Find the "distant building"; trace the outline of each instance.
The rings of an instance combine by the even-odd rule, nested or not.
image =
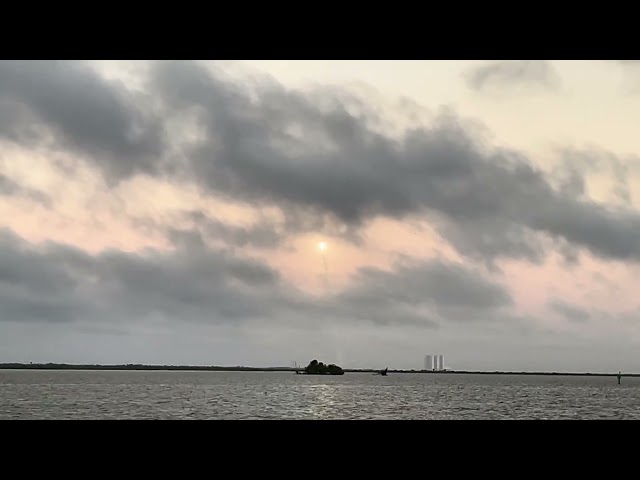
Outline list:
[[[431,355],[426,355],[425,358],[424,369],[428,371],[433,370],[434,366],[434,357]]]
[[[442,371],[445,369],[444,364],[444,356],[440,354],[435,355],[426,355],[425,360],[424,369],[428,371]]]

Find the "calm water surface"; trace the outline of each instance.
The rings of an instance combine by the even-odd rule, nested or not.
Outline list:
[[[640,419],[640,378],[624,378],[620,386],[614,377],[580,377],[395,374],[384,377],[367,374],[346,374],[340,377],[314,377],[289,373],[233,372],[39,371],[0,370],[0,419]]]

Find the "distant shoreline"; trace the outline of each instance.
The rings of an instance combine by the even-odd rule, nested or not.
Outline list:
[[[89,370],[108,371],[201,371],[224,372],[236,372],[240,371],[251,372],[293,372],[298,371],[303,372],[304,368],[284,367],[255,367],[233,366],[201,366],[179,365],[152,365],[132,364],[110,365],[66,364],[48,363],[44,364],[34,363],[27,364],[19,363],[0,363],[0,370],[60,370],[85,371]],[[440,371],[389,369],[388,374],[403,374],[407,373],[440,375],[445,374],[490,375],[552,376],[577,376],[600,377],[616,377],[618,373],[561,372],[499,371],[484,371],[450,370]],[[379,369],[345,369],[344,373],[377,373]],[[640,377],[640,373],[622,373],[622,377]]]

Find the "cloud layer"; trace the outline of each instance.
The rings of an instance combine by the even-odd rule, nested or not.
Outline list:
[[[345,325],[355,322],[393,325],[410,324],[415,326],[432,327],[451,321],[489,321],[513,300],[504,288],[475,270],[441,261],[422,262],[415,265],[399,265],[392,271],[367,268],[360,271],[352,287],[319,300],[282,282],[278,272],[258,261],[235,256],[229,252],[207,248],[197,234],[179,240],[177,249],[166,252],[153,250],[142,253],[108,251],[96,256],[75,248],[54,243],[38,246],[27,242],[9,231],[0,231],[0,298],[4,307],[0,320],[15,322],[72,322],[106,324],[124,324],[131,319],[166,321],[197,322],[210,325],[227,324],[239,327],[247,322],[276,324],[282,322],[301,328],[316,328],[327,322]]]
[[[257,205],[277,203],[285,211],[303,208],[332,215],[346,225],[359,225],[380,215],[398,219],[419,214],[438,225],[439,232],[463,254],[478,258],[512,257],[539,260],[544,253],[541,235],[564,240],[605,258],[636,261],[640,254],[640,217],[634,210],[605,208],[582,197],[579,190],[553,188],[550,178],[521,153],[484,145],[456,114],[440,115],[429,128],[415,127],[398,140],[375,131],[371,126],[376,120],[358,98],[339,90],[305,94],[288,90],[277,84],[259,81],[250,87],[234,83],[200,65],[186,62],[160,62],[150,70],[149,91],[163,113],[142,118],[133,95],[127,102],[121,86],[104,81],[89,69],[63,63],[51,68],[54,72],[29,89],[19,79],[34,78],[47,65],[28,66],[4,62],[3,73],[12,80],[4,85],[5,97],[26,106],[62,138],[88,153],[87,160],[95,163],[109,178],[126,178],[137,172],[154,174],[182,172],[180,178],[191,178],[210,193]],[[171,135],[169,125],[175,118],[192,125],[193,142]],[[241,232],[224,231],[213,224],[209,227],[243,242]],[[162,148],[171,143],[181,152],[182,162]],[[274,241],[264,229],[261,241]],[[69,102],[84,107],[63,108]],[[582,181],[577,171],[573,180]],[[92,98],[83,102],[82,94]]]
[[[126,192],[136,191],[153,214],[142,218],[124,209],[116,214],[139,231],[159,234],[167,244],[162,248],[90,253],[86,249],[61,242],[37,243],[14,233],[21,222],[7,219],[0,235],[0,320],[15,323],[126,325],[130,322],[187,322],[191,324],[256,328],[266,325],[313,329],[321,325],[418,328],[433,331],[450,328],[527,329],[527,320],[550,311],[572,328],[594,322],[588,309],[559,298],[546,298],[538,312],[526,312],[514,294],[517,289],[500,271],[518,265],[543,269],[557,253],[579,271],[585,258],[597,264],[636,264],[640,257],[640,215],[634,205],[632,176],[638,172],[636,159],[594,149],[560,148],[557,168],[546,168],[536,155],[490,141],[482,124],[447,109],[398,133],[385,127],[394,113],[364,95],[339,86],[294,89],[267,77],[233,78],[218,67],[196,62],[149,62],[135,85],[107,78],[83,62],[24,62],[0,61],[0,144],[49,158],[54,172],[57,157],[71,158],[100,179],[94,186],[115,205],[127,206]],[[297,265],[278,265],[276,259],[300,237],[323,234],[372,256],[378,255],[367,232],[380,219],[405,227],[413,221],[433,229],[434,250],[447,252],[426,257],[420,253],[427,237],[417,232],[409,253],[391,252],[395,261],[354,263],[348,282],[316,296],[288,280]],[[498,62],[477,67],[458,78],[475,90],[512,85],[558,86],[558,74],[545,62]],[[44,192],[20,183],[0,163],[0,208],[13,213],[18,200],[36,202],[55,219],[82,205],[82,183],[76,171],[57,172],[80,192],[75,200],[65,192]],[[196,187],[199,205],[175,207],[166,197],[146,195],[140,179],[172,187],[176,195]],[[613,180],[611,203],[596,201],[589,191],[590,176],[605,173]],[[231,205],[252,210],[254,222],[228,222]],[[51,202],[54,193],[62,206]]]
[[[560,83],[559,77],[549,62],[536,60],[517,61],[511,60],[487,63],[471,69],[467,72],[466,81],[469,88],[480,91],[496,88],[509,90],[515,87],[538,87],[553,90],[559,87]]]

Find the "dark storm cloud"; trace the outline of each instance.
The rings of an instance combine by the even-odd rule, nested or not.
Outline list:
[[[589,312],[558,299],[553,299],[548,303],[548,307],[551,311],[555,312],[568,319],[572,321],[579,322],[585,322],[591,318]]]
[[[513,257],[539,261],[544,250],[536,234],[541,233],[566,240],[608,258],[633,259],[640,257],[640,216],[629,210],[614,211],[577,197],[575,189],[559,190],[553,187],[544,173],[531,165],[525,157],[513,151],[483,148],[455,115],[441,115],[430,129],[416,128],[399,140],[393,140],[371,129],[370,113],[359,108],[359,99],[348,97],[344,92],[332,96],[326,88],[320,96],[287,90],[276,84],[260,84],[250,93],[197,65],[165,62],[157,66],[152,73],[153,90],[166,101],[171,111],[196,111],[202,128],[209,136],[188,155],[199,180],[205,188],[251,202],[278,202],[284,205],[302,205],[332,213],[347,224],[356,225],[378,215],[400,218],[413,213],[431,214],[443,234],[462,253],[480,258]]]
[[[583,178],[574,172],[560,187],[519,152],[487,147],[460,118],[452,114],[441,114],[430,127],[416,127],[397,140],[378,132],[371,126],[380,123],[365,100],[338,89],[325,88],[314,92],[291,91],[276,83],[260,80],[245,84],[228,81],[223,75],[192,62],[159,62],[151,68],[147,86],[149,94],[162,108],[163,121],[179,119],[184,125],[191,124],[198,134],[187,142],[173,136],[166,142],[181,149],[181,163],[175,164],[205,191],[256,206],[278,204],[292,224],[323,225],[326,212],[348,227],[346,235],[353,235],[366,222],[381,215],[398,219],[419,216],[428,219],[453,246],[466,256],[489,262],[501,257],[518,258],[536,262],[544,258],[547,237],[589,250],[595,255],[618,260],[640,260],[640,215],[628,208],[608,208],[585,199]],[[148,141],[133,144],[133,150],[142,154],[129,156],[125,162],[119,155],[86,158],[94,161],[112,177],[125,176],[137,171],[162,171],[160,165],[148,165],[145,153],[159,150]],[[244,231],[211,222],[208,229],[233,244],[268,243],[276,239],[268,229]],[[92,132],[93,146],[108,150],[111,141],[126,137],[124,124],[114,120],[105,135]],[[93,97],[119,99],[118,89],[90,74]],[[74,133],[82,116],[65,111],[60,128]],[[37,80],[39,90],[29,89],[21,96],[51,97],[51,85],[44,80]],[[129,119],[121,103],[115,100],[106,103],[119,113],[105,118]],[[103,103],[89,104],[79,112],[103,109]],[[141,131],[157,132],[155,121]],[[39,100],[25,101],[45,111]],[[80,66],[56,67],[76,71]],[[626,191],[622,188],[618,196],[626,198]],[[53,125],[55,115],[47,114]],[[14,85],[10,90],[23,91]]]
[[[157,232],[164,235],[173,243],[194,248],[202,248],[206,244],[206,240],[219,241],[230,247],[253,247],[265,249],[271,249],[282,246],[287,237],[287,233],[279,230],[277,226],[265,220],[261,220],[250,226],[241,226],[229,224],[210,216],[199,210],[192,210],[175,214],[164,215],[157,220],[146,218],[136,218],[132,219],[133,226],[147,232]]]
[[[275,248],[283,242],[285,235],[277,231],[273,225],[265,221],[262,221],[248,227],[242,226],[229,225],[214,218],[212,218],[198,211],[194,211],[187,214],[190,218],[195,226],[199,227],[204,234],[214,238],[219,239],[230,245],[239,247],[250,246],[262,248]]]
[[[565,240],[561,239],[561,240],[556,241],[555,245],[558,253],[561,257],[563,261],[565,267],[573,267],[578,265],[580,261],[580,250],[578,249],[572,244]]]
[[[511,305],[511,297],[502,287],[488,280],[476,271],[467,268],[459,265],[434,260],[427,262],[420,262],[416,265],[412,265],[407,262],[399,265],[393,272],[385,271],[373,268],[362,268],[357,276],[355,293],[366,293],[374,297],[388,297],[396,301],[404,301],[408,303],[415,304],[434,302],[439,307],[462,306],[470,308],[487,309],[496,308]]]
[[[465,77],[467,85],[474,90],[482,90],[493,87],[498,88],[504,88],[508,89],[519,85],[540,87],[551,89],[557,88],[560,81],[558,76],[553,68],[548,61],[521,60],[519,61],[511,60],[487,63],[473,68],[468,71]]]
[[[72,247],[53,243],[37,246],[26,242],[9,231],[3,229],[0,233],[0,320],[24,322],[35,321],[65,322],[78,321],[85,323],[135,322],[142,319],[159,318],[175,322],[192,321],[216,324],[236,324],[252,321],[272,323],[285,322],[303,328],[315,328],[327,320],[341,323],[362,322],[390,325],[410,324],[431,327],[446,321],[473,321],[483,324],[511,305],[511,298],[504,288],[470,269],[437,261],[407,265],[400,264],[391,272],[362,268],[351,287],[321,300],[315,299],[283,281],[273,269],[255,260],[237,257],[223,251],[194,246],[198,242],[188,241],[183,248],[168,252],[150,251],[140,254],[110,251],[94,256]]]
[[[503,309],[512,305],[511,297],[504,287],[492,281],[475,271],[462,266],[436,260],[411,264],[398,264],[392,272],[371,268],[362,268],[354,280],[353,287],[336,297],[337,303],[351,315],[364,316],[374,319],[379,323],[392,323],[398,318],[417,319],[430,325],[436,325],[438,318],[455,321],[473,321],[483,323],[493,320],[495,315]],[[421,318],[420,312],[427,311],[426,318]]]
[[[14,320],[67,321],[83,313],[83,304],[73,295],[68,294],[79,284],[59,262],[60,254],[67,250],[62,249],[54,253],[51,258],[43,258],[43,255],[33,250],[17,236],[6,230],[0,229],[0,302],[1,306],[0,319],[5,321]],[[74,255],[69,256],[75,260]]]
[[[218,251],[184,249],[174,253],[151,252],[139,255],[114,251],[92,256],[78,249],[53,243],[37,248],[4,229],[0,234],[0,297],[3,307],[1,315],[3,320],[27,321],[44,320],[75,321],[134,320],[138,318],[161,316],[177,319],[217,322],[247,319],[270,314],[269,297],[277,296],[279,280],[278,274],[264,265],[248,259],[239,259]]]
[[[51,201],[49,197],[43,193],[33,189],[26,187],[20,185],[13,180],[0,173],[0,196],[19,197],[26,198],[38,203],[45,205],[49,205]]]
[[[208,188],[250,201],[284,201],[296,205],[304,205],[335,213],[346,222],[358,221],[372,202],[380,202],[385,210],[401,212],[410,208],[405,197],[383,188],[384,180],[376,175],[367,179],[370,169],[382,166],[391,146],[385,138],[371,134],[363,122],[349,114],[342,103],[331,97],[325,99],[336,104],[329,112],[323,112],[314,98],[287,91],[276,85],[264,85],[257,102],[250,99],[246,91],[209,74],[204,68],[191,64],[161,63],[154,72],[154,86],[171,111],[194,111],[208,135],[207,141],[188,153],[196,176]],[[381,149],[375,158],[362,158],[370,148]],[[378,181],[379,192],[371,191]]]
[[[40,145],[53,136],[54,144],[69,148],[83,155],[88,155],[101,166],[108,164],[110,168],[102,170],[112,178],[130,175],[136,171],[156,171],[163,148],[160,123],[156,121],[142,107],[144,98],[135,95],[123,86],[106,80],[82,62],[56,61],[0,61],[0,137],[28,145]]]
[[[317,215],[307,215],[295,207],[286,211],[284,220],[274,221],[259,213],[256,221],[249,225],[233,225],[220,220],[200,210],[189,210],[171,214],[166,214],[155,220],[147,218],[138,218],[132,219],[133,226],[147,232],[159,233],[165,236],[172,242],[180,244],[203,245],[205,241],[221,242],[230,247],[249,247],[267,250],[270,249],[291,248],[287,242],[290,236],[312,232],[323,232],[335,238],[340,238],[354,244],[361,244],[362,240],[359,233],[352,226],[341,229]]]

